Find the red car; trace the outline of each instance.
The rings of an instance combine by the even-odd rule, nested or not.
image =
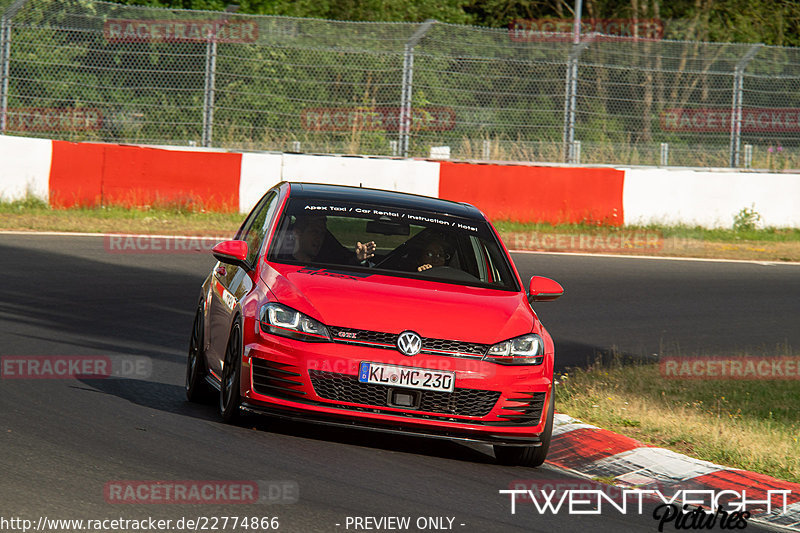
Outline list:
[[[267,192],[256,205],[232,240],[219,243],[212,251],[219,261],[202,286],[190,343],[186,380],[187,397],[196,402],[216,388],[222,419],[232,421],[243,411],[367,429],[493,444],[499,463],[538,466],[546,459],[553,423],[554,343],[531,306],[531,302],[552,300],[564,294],[558,282],[538,276],[531,279],[527,292],[497,232],[483,214],[472,205],[401,193],[351,187],[282,182]]]

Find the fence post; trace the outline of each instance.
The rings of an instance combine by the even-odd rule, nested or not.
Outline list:
[[[741,141],[741,130],[742,112],[743,92],[744,72],[748,63],[756,54],[763,45],[760,43],[752,46],[749,50],[737,63],[734,70],[733,93],[731,120],[730,149],[730,167],[735,168],[739,166],[739,162]]]
[[[567,68],[565,95],[563,145],[564,143],[564,161],[570,163],[575,163],[574,145],[577,84],[579,56],[585,48],[592,42],[588,40],[586,41],[577,43],[572,46],[569,56]]]
[[[7,116],[8,95],[10,52],[10,21],[7,21],[5,14],[0,19],[0,134],[4,134],[6,130]]]
[[[204,86],[203,120],[202,135],[202,147],[210,147],[213,139],[213,125],[214,103],[215,80],[217,48],[217,41],[216,36],[210,33],[208,37],[206,49],[205,81]]]
[[[15,0],[2,15],[0,18],[0,134],[5,134],[7,127],[7,117],[10,71],[11,21],[20,9],[26,4],[28,0]]]
[[[411,119],[411,112],[413,77],[414,47],[423,38],[425,34],[436,21],[432,18],[425,21],[409,39],[404,47],[404,54],[401,95],[401,105],[399,125],[399,152],[402,157],[408,157],[409,138]]]

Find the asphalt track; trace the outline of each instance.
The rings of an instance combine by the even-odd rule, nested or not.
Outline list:
[[[324,428],[313,425],[253,419],[240,426],[221,425],[212,406],[186,403],[182,387],[186,346],[199,285],[214,262],[208,254],[110,254],[100,237],[0,235],[0,356],[71,355],[108,356],[115,360],[138,357],[151,362],[149,375],[133,379],[0,380],[0,518],[61,519],[243,517],[279,517],[279,531],[355,531],[346,518],[392,516],[453,518],[452,531],[657,531],[651,505],[641,514],[605,510],[599,515],[540,514],[529,504],[520,504],[512,515],[509,497],[497,492],[520,480],[548,482],[579,479],[547,466],[534,470],[497,466],[488,447]],[[523,277],[538,274],[553,277],[565,285],[565,297],[536,308],[557,341],[559,367],[580,364],[613,347],[637,357],[655,353],[771,353],[779,343],[799,347],[800,266],[672,261],[516,253],[515,260]],[[299,501],[291,504],[200,505],[107,503],[105,484],[123,480],[234,480],[287,481],[299,487]]]

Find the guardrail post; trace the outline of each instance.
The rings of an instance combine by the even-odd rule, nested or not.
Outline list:
[[[660,155],[660,166],[668,166],[669,162],[669,144],[664,142],[663,141],[660,145],[661,150]]]
[[[752,46],[749,50],[739,61],[735,67],[733,85],[733,95],[731,119],[730,150],[730,167],[735,168],[739,166],[741,135],[742,109],[743,95],[744,72],[748,63],[764,45],[760,43]]]
[[[414,47],[423,38],[425,34],[436,21],[428,18],[410,38],[404,46],[404,54],[401,95],[401,105],[399,125],[399,153],[404,157],[408,157],[410,127],[411,121],[411,112],[413,77]]]
[[[571,154],[571,163],[576,164],[580,164],[581,158],[581,140],[573,140],[571,144],[571,148],[570,152]]]

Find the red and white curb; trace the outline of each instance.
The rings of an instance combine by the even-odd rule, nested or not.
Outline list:
[[[766,514],[766,506],[749,508],[754,521],[800,532],[800,484],[783,481],[769,476],[743,470],[731,468],[694,458],[662,448],[650,446],[634,439],[582,422],[564,414],[556,413],[554,420],[553,434],[547,461],[552,465],[579,472],[593,478],[613,478],[615,486],[644,488],[657,487],[661,489],[677,488],[694,490],[737,491],[747,490],[748,500],[766,500],[769,491],[789,491],[784,508],[783,496],[771,494],[773,510]]]

